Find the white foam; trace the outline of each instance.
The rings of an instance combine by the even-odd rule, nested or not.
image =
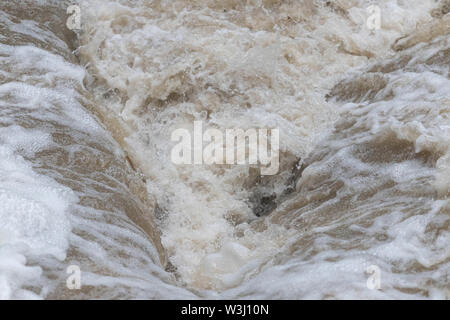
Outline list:
[[[69,147],[69,153],[101,139],[112,140],[82,107],[85,71],[58,55],[36,47],[0,45],[1,76],[9,80],[0,85],[1,120],[0,141],[0,298],[38,298],[44,296],[47,284],[24,290],[43,277],[42,263],[48,255],[63,261],[70,245],[80,256],[72,257],[85,265],[83,284],[97,286],[96,297],[150,298],[198,297],[180,286],[199,289],[194,292],[202,297],[251,298],[409,298],[421,297],[448,298],[441,285],[449,254],[445,215],[448,205],[450,161],[448,114],[448,83],[445,66],[413,68],[443,43],[416,53],[405,69],[383,75],[388,85],[373,100],[341,107],[324,97],[345,74],[374,60],[382,60],[394,54],[389,47],[399,38],[432,21],[429,11],[437,4],[431,1],[380,1],[382,29],[372,32],[365,27],[367,1],[341,0],[333,4],[348,11],[346,15],[326,7],[323,1],[264,2],[267,8],[260,8],[260,2],[210,1],[195,3],[178,0],[151,2],[83,1],[80,58],[89,63],[89,73],[101,81],[87,81],[100,102],[127,132],[125,150],[147,177],[148,196],[155,198],[162,212],[159,223],[164,246],[180,280],[176,288],[172,277],[159,266],[156,249],[146,235],[119,210],[103,211],[78,202],[75,192],[37,171],[41,163],[34,156],[55,146],[50,132],[18,126],[22,116],[53,124],[90,137],[79,145]],[[247,201],[254,191],[265,189],[249,179],[249,167],[175,166],[170,160],[170,132],[179,127],[190,128],[193,120],[202,120],[212,127],[260,128],[279,127],[283,170],[266,188],[281,196],[298,158],[306,159],[311,151],[327,154],[307,167],[297,185],[297,191],[272,214],[273,218],[256,220]],[[409,159],[400,158],[388,163],[364,160],[371,152],[363,148],[388,134],[399,146],[410,143],[417,153],[425,150],[433,155],[426,164],[412,152]],[[26,20],[17,22],[8,14],[0,14],[1,21],[14,33],[66,51],[68,46],[38,22]],[[96,180],[97,174],[116,179],[107,172],[99,172],[78,182],[87,199],[110,187]],[[382,273],[382,291],[367,289],[365,269],[375,263]],[[349,134],[345,129],[330,135],[341,111],[344,120],[355,120],[355,133]],[[436,225],[441,228],[435,238],[426,231]],[[415,295],[404,292],[417,288],[424,289]],[[110,152],[121,153],[112,142]],[[419,277],[411,265],[421,268]],[[360,146],[364,155],[355,153]],[[436,189],[441,199],[434,199]]]
[[[61,185],[50,178],[35,173],[31,167],[31,164],[15,153],[14,148],[26,145],[31,145],[35,147],[34,152],[38,151],[38,143],[46,142],[32,132],[22,131],[18,139],[9,139],[15,142],[19,141],[23,143],[10,145],[6,144],[0,145],[0,245],[1,265],[0,269],[2,290],[2,298],[17,298],[24,297],[24,291],[20,288],[24,284],[40,275],[40,267],[25,267],[26,261],[24,254],[31,252],[35,255],[50,255],[60,260],[65,258],[68,245],[68,238],[71,228],[67,215],[67,211],[72,203],[77,202],[77,198],[71,190]],[[1,130],[0,137],[5,137],[5,130]],[[13,249],[17,247],[21,249],[17,252]]]
[[[121,117],[123,126],[129,130],[125,147],[148,178],[148,191],[166,213],[161,222],[162,242],[181,279],[189,286],[222,290],[238,285],[251,273],[250,264],[254,270],[275,255],[293,238],[300,241],[301,233],[268,223],[266,231],[257,232],[252,229],[252,213],[247,201],[251,194],[248,188],[249,167],[218,168],[203,166],[175,166],[170,160],[170,132],[181,127],[190,129],[193,120],[203,120],[209,126],[217,128],[280,128],[281,166],[285,165],[280,175],[274,178],[272,191],[282,194],[296,158],[305,158],[332,129],[334,121],[338,118],[338,106],[326,101],[325,95],[342,76],[351,69],[365,65],[371,59],[383,59],[392,55],[391,46],[397,38],[414,31],[417,26],[432,21],[429,11],[437,5],[429,1],[398,2],[381,0],[382,25],[380,30],[370,31],[366,26],[368,2],[364,1],[338,1],[335,5],[348,11],[345,15],[312,1],[297,1],[285,3],[264,3],[268,8],[260,8],[260,3],[248,2],[244,5],[229,1],[192,4],[181,0],[151,4],[104,1],[83,1],[83,11],[87,16],[81,40],[80,55],[92,75],[99,77],[112,89],[118,88],[118,97],[104,100],[102,88],[94,88],[99,102],[108,106],[110,111]],[[424,73],[419,76],[403,72],[399,81],[388,82],[396,101],[387,101],[360,111],[371,113],[365,120],[367,130],[358,139],[347,141],[330,141],[335,146],[364,141],[369,135],[394,130],[400,135],[407,123],[397,123],[392,119],[404,112],[413,99],[438,99],[445,94],[446,80]],[[320,180],[320,171],[328,172],[355,194],[371,180],[358,176],[361,172],[380,170],[400,185],[415,179],[414,172],[420,165],[414,161],[388,167],[375,167],[352,157],[350,150],[341,150],[334,162],[307,168],[298,184],[313,178]],[[247,222],[236,226],[230,222],[230,215]],[[358,284],[348,295],[357,294],[363,285]],[[343,259],[342,266],[350,269],[352,262]],[[324,270],[334,266],[316,261]],[[257,294],[262,294],[262,283]],[[442,137],[442,132],[436,132],[436,136]],[[337,195],[333,202],[341,201]],[[321,226],[327,231],[331,226]],[[421,173],[433,174],[430,170]]]

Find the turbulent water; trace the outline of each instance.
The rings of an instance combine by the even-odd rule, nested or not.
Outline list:
[[[0,299],[195,299],[199,298],[302,299],[450,299],[450,1],[276,0],[89,0],[79,1],[80,30],[67,23],[77,11],[66,11],[73,1],[31,0],[5,0],[0,3]],[[259,165],[179,165],[171,161],[172,133],[181,127],[193,131],[194,120],[209,128],[279,128],[280,168],[276,175],[261,176]],[[71,265],[81,269],[81,288],[72,290],[67,285]],[[375,29],[367,23],[374,5],[379,11],[382,23]],[[368,282],[376,275],[380,285],[373,289]]]

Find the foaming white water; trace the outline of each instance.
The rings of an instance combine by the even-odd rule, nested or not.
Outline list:
[[[67,248],[67,234],[70,229],[67,218],[63,215],[69,205],[77,200],[71,190],[60,185],[43,176],[36,175],[31,169],[30,165],[21,157],[13,153],[15,148],[26,148],[28,154],[34,149],[25,147],[30,146],[39,152],[40,144],[45,143],[44,139],[35,132],[26,132],[21,128],[13,127],[8,130],[7,134],[17,134],[9,148],[3,145],[0,151],[2,156],[2,187],[0,193],[1,204],[2,230],[10,235],[13,240],[22,238],[35,250],[39,251],[43,249],[64,259],[64,253]],[[0,131],[0,137],[6,135],[3,129],[3,135]],[[3,239],[3,244],[11,241]],[[13,140],[7,138],[4,140]]]
[[[68,207],[77,201],[76,195],[68,188],[61,185],[49,178],[35,173],[32,169],[30,164],[14,152],[22,148],[28,153],[39,151],[49,137],[38,134],[42,132],[25,131],[22,127],[12,127],[7,130],[0,130],[0,139],[3,143],[0,147],[0,176],[2,182],[0,188],[0,219],[2,223],[0,227],[0,259],[1,263],[0,272],[2,276],[0,290],[2,299],[16,298],[21,299],[35,296],[32,292],[20,289],[22,285],[38,278],[42,270],[38,267],[26,267],[26,259],[24,254],[31,252],[36,255],[51,255],[60,260],[64,260],[68,246],[68,235],[71,229],[70,223],[66,214]]]
[[[382,12],[382,28],[373,32],[366,28],[367,8],[373,2],[361,1],[339,1],[327,4],[321,1],[219,1],[164,1],[142,2],[116,1],[85,1],[82,8],[86,15],[79,53],[82,61],[89,64],[89,73],[93,76],[89,84],[106,113],[120,116],[119,122],[126,132],[123,146],[147,178],[147,191],[158,202],[162,243],[181,281],[190,287],[220,290],[240,286],[234,292],[249,291],[260,297],[268,297],[260,290],[272,281],[257,276],[255,282],[262,285],[253,291],[244,282],[274,263],[273,257],[289,255],[291,245],[301,241],[302,232],[286,223],[255,219],[252,199],[275,195],[278,206],[288,187],[297,163],[302,163],[313,150],[320,150],[319,141],[328,140],[340,113],[346,114],[347,106],[339,110],[339,104],[325,98],[328,92],[349,70],[366,65],[371,60],[382,60],[394,54],[391,48],[398,38],[413,33],[418,25],[427,26],[435,22],[430,12],[439,5],[432,1],[380,1],[376,3]],[[249,166],[177,166],[170,161],[170,132],[180,127],[192,130],[193,120],[201,120],[212,128],[280,128],[281,168],[279,175],[261,180]],[[340,285],[359,279],[358,290],[340,294],[330,292],[329,296],[344,297],[357,296],[365,287],[364,264],[341,263],[348,269],[358,269],[358,276],[337,278]],[[334,175],[336,180],[344,179],[347,173],[338,169],[340,165],[351,166],[350,157],[343,156],[331,165],[343,176]],[[392,91],[396,102],[404,100],[404,94],[418,94],[418,88],[409,87]],[[439,91],[427,97],[433,101],[446,97],[445,82],[437,83]],[[377,119],[369,119],[363,135],[377,134]],[[319,178],[325,168],[312,166],[303,173]],[[304,296],[306,291],[283,291],[282,297]],[[275,212],[292,216],[288,220],[296,221],[297,213],[278,208]],[[352,180],[351,184],[356,197],[363,182]],[[444,148],[448,146],[445,130],[436,133],[443,141]],[[393,108],[399,113],[415,112],[396,104]],[[405,165],[393,166],[400,179]],[[287,280],[297,277],[299,270],[284,275]],[[316,296],[327,297],[325,284],[323,293],[320,289]],[[331,144],[345,145],[345,141],[331,140]],[[281,285],[268,289],[273,296]],[[445,189],[447,181],[435,181]],[[408,183],[405,176],[403,181],[395,180],[400,185]],[[412,78],[424,86],[415,73]],[[433,75],[434,81],[445,81],[437,76]],[[439,158],[438,167],[446,159]],[[314,287],[313,281],[307,287]],[[303,177],[297,184],[302,185]]]
[[[0,4],[0,16],[2,20],[0,47],[0,299],[47,298],[149,298],[174,296],[193,297],[186,290],[173,286],[173,280],[163,269],[160,261],[164,261],[164,254],[158,248],[159,241],[151,217],[144,214],[143,198],[139,198],[140,179],[128,166],[124,154],[110,135],[89,111],[90,97],[82,84],[86,71],[77,64],[70,50],[73,35],[65,27],[67,2],[51,1],[11,1]],[[81,271],[81,289],[72,291],[66,286],[68,266],[77,265]]]
[[[0,6],[0,76],[0,190],[0,298],[339,298],[449,298],[449,199],[450,171],[448,15],[443,2],[427,1],[250,1],[81,1],[82,27],[76,52],[87,71],[80,67],[70,49],[75,34],[65,28],[67,2],[45,1],[11,1]],[[210,128],[280,128],[280,171],[276,176],[260,177],[257,166],[181,166],[171,163],[171,132],[181,127],[190,130],[197,119]],[[82,290],[67,290],[66,267],[77,264],[82,271]],[[383,15],[380,30],[367,30],[367,5],[377,4]],[[381,290],[370,290],[367,281],[374,266],[381,274]]]

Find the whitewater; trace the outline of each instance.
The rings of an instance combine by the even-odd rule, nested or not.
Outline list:
[[[7,0],[0,2],[0,299],[450,299],[450,2],[446,0],[333,0],[147,0]],[[262,175],[261,164],[174,163],[172,151],[176,144],[170,136],[179,128],[195,134],[194,122],[213,129],[277,129],[279,133],[279,167],[276,174]],[[74,290],[68,286],[68,268],[75,266],[81,271],[81,288]],[[375,273],[378,281],[375,289],[369,284]]]

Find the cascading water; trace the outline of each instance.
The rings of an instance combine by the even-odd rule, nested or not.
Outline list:
[[[382,298],[449,298],[450,242],[450,46],[449,1],[353,0],[325,1],[317,0],[173,1],[86,0],[76,3],[81,20],[80,31],[67,28],[69,1],[8,0],[0,3],[0,298],[138,299],[143,298],[271,298]],[[173,131],[182,127],[192,132],[195,121],[201,121],[205,128],[224,129],[279,128],[279,172],[261,177],[258,165],[175,164],[171,157]],[[69,291],[66,284],[68,266],[82,269],[82,289]],[[369,268],[376,268],[381,276],[381,290],[369,290],[367,282]],[[371,30],[367,24],[369,5],[379,9],[382,25]]]

